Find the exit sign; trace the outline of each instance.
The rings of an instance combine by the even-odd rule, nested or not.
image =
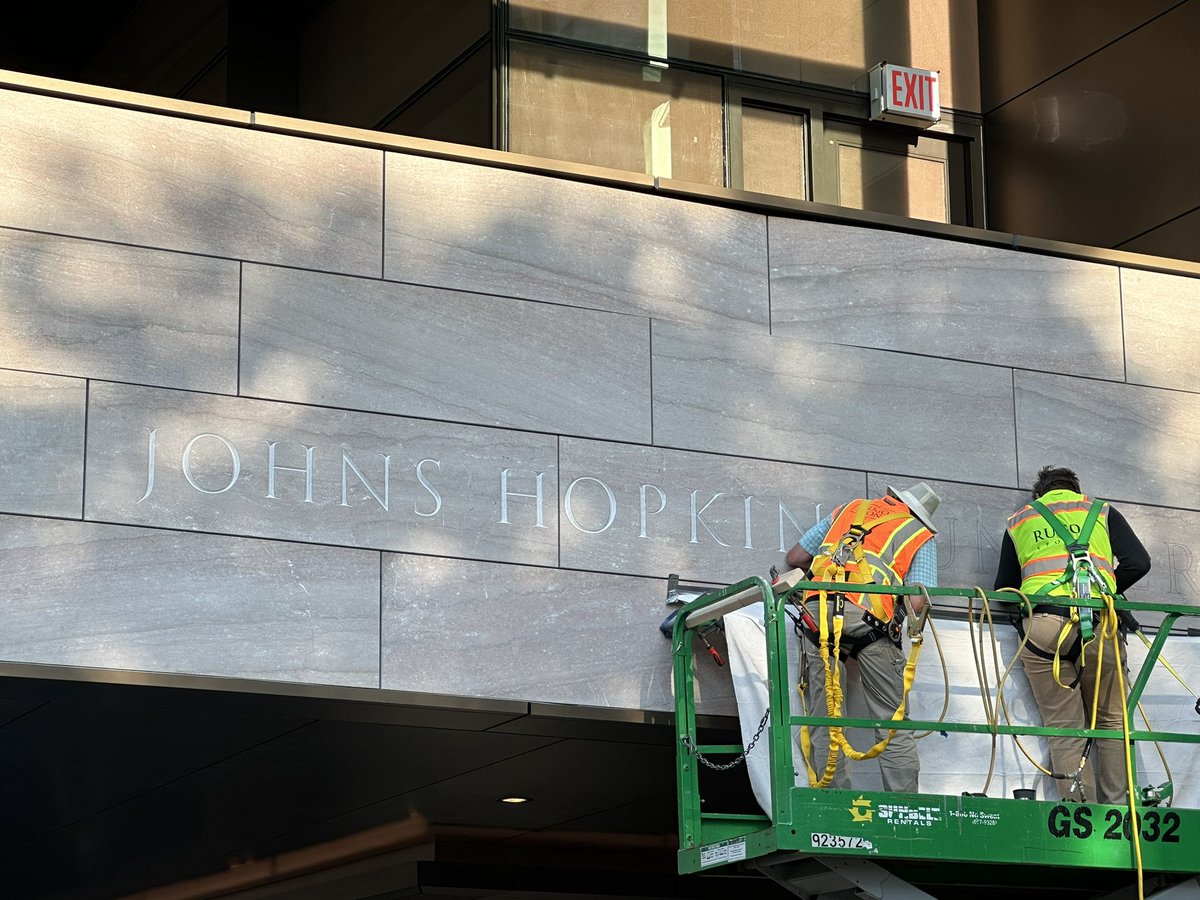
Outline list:
[[[871,120],[925,127],[935,124],[940,120],[939,74],[935,71],[892,65],[883,63],[870,70],[869,76],[870,86]]]

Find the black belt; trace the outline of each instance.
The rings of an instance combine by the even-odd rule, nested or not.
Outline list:
[[[1082,648],[1082,633],[1078,632],[1074,641],[1060,657],[1074,664],[1079,659]],[[1033,611],[1060,615],[1069,619],[1071,614],[1071,608],[1067,607],[1051,605],[1037,605]],[[1045,650],[1027,641],[1024,646],[1026,650],[1039,657],[1048,660],[1054,660],[1056,653]],[[1021,640],[1025,640],[1024,616],[1014,615],[1011,620]],[[1070,687],[1074,687],[1079,680],[1079,675]]]
[[[863,611],[862,620],[869,625],[871,630],[863,634],[848,638],[844,636],[839,651],[840,660],[855,659],[866,648],[881,639],[889,639],[897,648],[901,648],[901,629],[902,615],[895,618],[889,623],[879,619],[869,612]],[[810,628],[806,624],[797,623],[796,629],[815,646],[819,648],[820,642],[819,632]]]

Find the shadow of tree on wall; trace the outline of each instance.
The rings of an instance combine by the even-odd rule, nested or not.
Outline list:
[[[661,339],[648,344],[645,352],[656,371],[649,408],[659,422],[673,404],[682,409],[679,418],[702,417],[714,427],[691,432],[685,427],[652,437],[652,444],[730,460],[734,468],[744,459],[774,461],[781,466],[795,465],[797,481],[805,477],[801,462],[849,472],[848,481],[864,481],[867,492],[876,491],[885,471],[887,480],[933,479],[944,498],[946,572],[966,580],[989,581],[995,553],[985,536],[1001,531],[1005,512],[1021,503],[1019,489],[1035,468],[1057,455],[1070,465],[1085,445],[1096,468],[1077,464],[1085,481],[1120,499],[1136,528],[1143,528],[1147,518],[1162,515],[1171,523],[1165,533],[1173,535],[1178,524],[1195,525],[1195,509],[1137,505],[1139,479],[1149,480],[1156,459],[1177,459],[1167,428],[1140,413],[1141,391],[1121,391],[1076,405],[1069,391],[1045,389],[1081,380],[1033,372],[1028,387],[1025,368],[1015,366],[1004,347],[995,348],[1001,331],[996,318],[979,317],[979,346],[996,354],[988,365],[969,364],[1008,383],[1008,391],[986,395],[988,405],[980,412],[978,395],[946,378],[943,395],[927,397],[913,390],[911,406],[899,401],[879,404],[880,385],[899,381],[883,360],[903,368],[905,353],[871,339],[866,351],[830,339],[821,341],[780,333],[764,334],[765,297],[757,289],[767,284],[766,225],[754,214],[717,215],[676,200],[599,188],[579,192],[560,190],[562,183],[527,174],[497,176],[509,192],[477,207],[469,217],[453,219],[434,206],[422,208],[404,203],[387,206],[388,224],[375,217],[371,203],[333,208],[313,198],[288,194],[293,172],[319,169],[322,161],[307,154],[320,146],[297,139],[264,140],[248,131],[222,133],[191,148],[181,147],[169,123],[156,123],[131,151],[117,137],[102,145],[103,153],[88,148],[88,134],[69,132],[60,121],[25,125],[39,128],[40,154],[56,143],[53,160],[24,159],[18,171],[33,172],[17,195],[22,207],[10,224],[26,229],[36,222],[46,229],[87,238],[99,237],[244,261],[322,270],[343,252],[372,273],[381,250],[390,254],[387,277],[467,291],[498,292],[530,303],[575,305],[642,320],[658,339],[670,331],[679,354],[670,358]],[[621,653],[631,646],[644,657],[660,653],[644,670],[633,667],[601,677],[600,696],[609,688],[626,696],[639,687],[635,679],[643,677],[641,700],[647,706],[664,698],[662,679],[667,670],[665,643],[652,630],[661,614],[660,596],[638,597],[639,607],[628,592],[645,589],[647,582],[609,573],[549,571],[553,579],[528,598],[528,617],[506,625],[510,634],[523,628],[536,637],[541,629],[553,629],[565,619],[588,612],[571,606],[569,574],[596,586],[596,595],[621,596],[629,630],[646,628],[646,639],[608,635],[614,646],[606,661],[612,670],[626,663]],[[235,582],[245,566],[270,577],[285,601],[295,601],[294,615],[304,617],[305,581],[291,578],[287,563],[310,550],[294,544],[272,543],[269,558],[246,562],[215,552],[195,562],[195,569],[175,585],[181,608],[192,602],[197,619],[211,616],[197,632],[175,632],[177,640],[214,644],[235,640],[237,653],[251,655],[262,645],[253,622],[240,622],[230,635],[220,605],[222,585]],[[112,591],[113,596],[99,598],[115,604],[128,603],[130,597],[158,591],[166,565],[154,557],[154,547],[147,541],[135,550],[134,558],[144,560],[145,580],[132,571],[126,579],[98,584],[87,553],[68,546],[63,554],[76,553],[75,564],[64,575],[64,590],[82,596]],[[1018,443],[967,441],[957,462],[922,450],[947,445],[950,426],[971,422],[976,419],[1008,418],[1001,424],[1017,429]],[[162,349],[162,322],[155,322],[151,301],[140,312],[142,323],[124,337],[121,354],[168,372],[172,357]],[[447,590],[453,580],[467,593],[477,586],[460,574],[440,578],[432,565],[427,580],[382,585],[382,601],[415,616],[411,592],[426,600]],[[395,220],[403,223],[398,230],[423,239],[424,268],[407,269],[406,253],[390,243],[383,248],[363,238],[348,249],[333,250],[343,226],[358,234],[381,233]],[[1034,299],[1049,311],[1050,322],[1077,321],[1067,296],[1048,275]],[[1133,468],[1128,479],[1115,479],[1101,466],[1103,449],[1114,428],[1124,436],[1122,447]],[[382,153],[363,151],[370,163],[359,176],[341,170],[327,176],[335,187],[342,183],[359,197],[370,193],[371,171],[382,170]],[[437,671],[438,661],[412,652],[402,664],[427,667],[451,677],[482,678],[483,665],[472,671],[471,651],[466,650],[449,666]],[[932,340],[925,352],[906,347],[908,356],[932,367],[943,361],[954,372],[968,371],[963,360]],[[144,179],[126,182],[112,174],[106,155],[130,153],[146,163]],[[493,564],[450,558],[468,554],[458,544],[448,543],[429,556],[451,573],[459,566],[475,571],[490,568]],[[576,344],[596,340],[593,334],[544,337],[540,352],[549,356],[571,355]],[[1111,352],[1109,334],[1084,327],[1069,336],[1098,357]],[[592,653],[597,631],[581,625],[561,645],[564,653]],[[394,328],[408,310],[399,300],[405,288],[397,285],[394,305],[385,298],[376,308],[381,323]],[[66,322],[95,316],[94,297],[81,296],[61,309]],[[30,284],[49,283],[61,276],[61,266],[51,257],[39,257]],[[617,240],[618,228],[654,207],[655,226]],[[1177,555],[1179,582],[1171,582],[1193,600],[1194,562]],[[207,178],[176,171],[188,165],[191,152],[214,154],[206,166]],[[954,315],[953,301],[960,288],[954,287],[929,304],[935,311],[933,317]],[[114,639],[113,660],[124,666],[144,661],[133,646],[120,647],[120,637]],[[270,424],[250,421],[247,433],[259,448],[273,436]],[[279,216],[304,222],[294,228],[286,222],[281,230],[292,237],[259,234]],[[1055,339],[1040,319],[1027,325],[1030,341]],[[231,853],[254,845],[255,836],[242,831],[230,838]],[[303,372],[289,389],[306,398],[315,394],[318,386],[304,381]],[[503,647],[483,621],[478,625],[483,640],[470,646]],[[627,360],[607,359],[596,378],[609,379]],[[350,354],[334,362],[352,379],[358,360]],[[78,377],[106,378],[89,362],[72,372]],[[433,634],[441,623],[435,603],[424,624]],[[675,389],[668,394],[662,380],[670,366],[676,366]],[[738,526],[736,516],[712,519],[716,528]],[[313,626],[311,650],[319,652],[323,637],[318,626]],[[544,398],[519,396],[513,400],[535,409]],[[972,481],[972,467],[1003,473]],[[176,302],[195,301],[194,288],[184,286]],[[455,295],[444,296],[448,321],[454,319]],[[1019,443],[1032,432],[1049,435],[1036,444]],[[888,432],[892,428],[906,429],[902,447]],[[812,301],[801,290],[798,304],[802,314]],[[561,497],[562,482],[546,488],[548,496]],[[405,416],[403,403],[386,409],[388,415]],[[864,422],[856,411],[870,408],[877,416]],[[304,778],[288,771],[280,779],[299,784]],[[188,535],[171,535],[177,546],[188,546]],[[280,193],[288,196],[287,212],[277,209]],[[770,441],[759,441],[757,432],[772,427]],[[36,289],[21,297],[32,305],[38,302]],[[413,555],[386,557],[379,562],[418,559]],[[189,134],[223,126],[187,126]],[[503,255],[503,248],[519,246],[524,254]],[[1084,410],[1065,427],[1072,406]],[[262,363],[269,372],[283,363],[266,359]],[[735,380],[733,375],[750,368],[752,378]],[[76,194],[86,208],[75,219]],[[831,277],[835,302],[840,283],[836,274]],[[739,287],[753,280],[755,289],[738,294]],[[390,166],[401,157],[388,156],[389,180],[395,171]],[[459,169],[468,179],[478,172],[466,166]],[[413,162],[412,170],[428,172],[431,167]],[[1014,328],[1025,324],[1006,311]],[[1082,393],[1094,398],[1091,380]],[[836,428],[827,427],[830,415],[836,417]],[[536,357],[522,362],[533,367],[539,364]],[[260,476],[248,484],[262,489]],[[30,356],[34,369],[45,364]],[[512,610],[498,609],[492,614],[502,616]],[[579,678],[582,689],[594,688]],[[540,672],[529,672],[533,684]],[[101,323],[97,335],[110,326]],[[952,254],[944,265],[954,266]],[[452,171],[454,164],[438,164]],[[371,251],[357,255],[364,245]],[[253,419],[252,407],[244,414]]]

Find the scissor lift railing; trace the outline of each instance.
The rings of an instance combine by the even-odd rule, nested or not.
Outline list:
[[[1134,870],[1133,818],[1128,807],[1000,798],[809,788],[805,777],[797,787],[793,758],[793,729],[802,724],[1000,734],[1060,735],[1123,739],[1121,730],[1068,729],[974,723],[878,720],[792,714],[788,665],[790,620],[781,609],[792,592],[838,586],[805,581],[777,595],[765,578],[753,577],[702,596],[684,606],[676,620],[672,639],[676,696],[679,850],[678,865],[681,873],[708,871],[733,862],[770,856],[840,858],[849,866],[853,861],[915,860],[954,864],[1029,865]],[[742,814],[703,812],[697,755],[727,759],[743,752],[740,745],[701,745],[698,741],[693,681],[694,643],[689,632],[723,615],[761,600],[764,606],[770,718],[764,737],[770,754],[772,816],[753,811]],[[1136,820],[1144,872],[1200,873],[1200,810],[1139,806]],[[1118,600],[1117,608],[1164,613],[1164,617],[1128,692],[1129,722],[1175,621],[1200,612],[1195,607]],[[1133,730],[1129,739],[1200,743],[1200,734]],[[919,587],[854,586],[856,591],[917,595]],[[932,597],[979,597],[978,589],[927,589]],[[984,592],[989,601],[1014,601],[1013,594]],[[1075,601],[1076,605],[1099,608],[1103,601]]]

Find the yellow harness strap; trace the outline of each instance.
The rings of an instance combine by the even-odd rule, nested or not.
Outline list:
[[[1060,660],[1063,645],[1072,627],[1079,624],[1081,628],[1081,640],[1078,664],[1081,668],[1085,663],[1087,647],[1098,637],[1090,628],[1084,629],[1082,625],[1078,607],[1072,606],[1069,619],[1060,631],[1056,644],[1052,668],[1054,681],[1061,687],[1071,690],[1072,686],[1063,683],[1060,676]],[[1104,633],[1103,638],[1107,639],[1108,635]],[[1106,593],[1105,598],[1109,598]]]
[[[825,675],[825,694],[827,715],[831,718],[841,718],[844,699],[839,672],[841,640],[844,624],[841,601],[837,603],[832,620],[832,642],[828,612],[828,590],[819,590],[818,594],[819,630],[819,653]],[[850,532],[839,540],[839,548],[852,541],[852,568],[837,561],[833,554],[823,553],[812,564],[812,580],[848,584],[873,584],[874,578],[863,551],[861,529],[869,503],[861,500],[852,527],[857,526],[860,533]],[[866,751],[858,751],[850,744],[840,726],[830,726],[828,755],[823,773],[818,776],[811,762],[812,745],[809,727],[802,725],[800,729],[801,750],[811,788],[823,788],[831,784],[835,775],[839,752],[854,760],[869,760],[881,754],[895,734],[895,729],[889,729],[887,736]],[[891,717],[893,722],[904,719],[907,699],[913,683],[922,642],[918,634],[912,641],[910,652],[905,668],[901,702]],[[900,518],[908,518],[907,513],[894,513],[879,518],[872,527]],[[874,602],[874,595],[867,595],[872,601],[872,613],[881,612],[883,608]],[[849,581],[847,568],[861,580]],[[802,711],[808,714],[802,691]]]
[[[1061,687],[1071,690],[1071,685],[1063,684],[1060,673],[1060,667],[1062,648],[1071,630],[1079,622],[1078,607],[1071,607],[1071,613],[1068,621],[1064,623],[1056,643],[1052,666],[1053,679]],[[1083,655],[1081,646],[1080,660]]]

